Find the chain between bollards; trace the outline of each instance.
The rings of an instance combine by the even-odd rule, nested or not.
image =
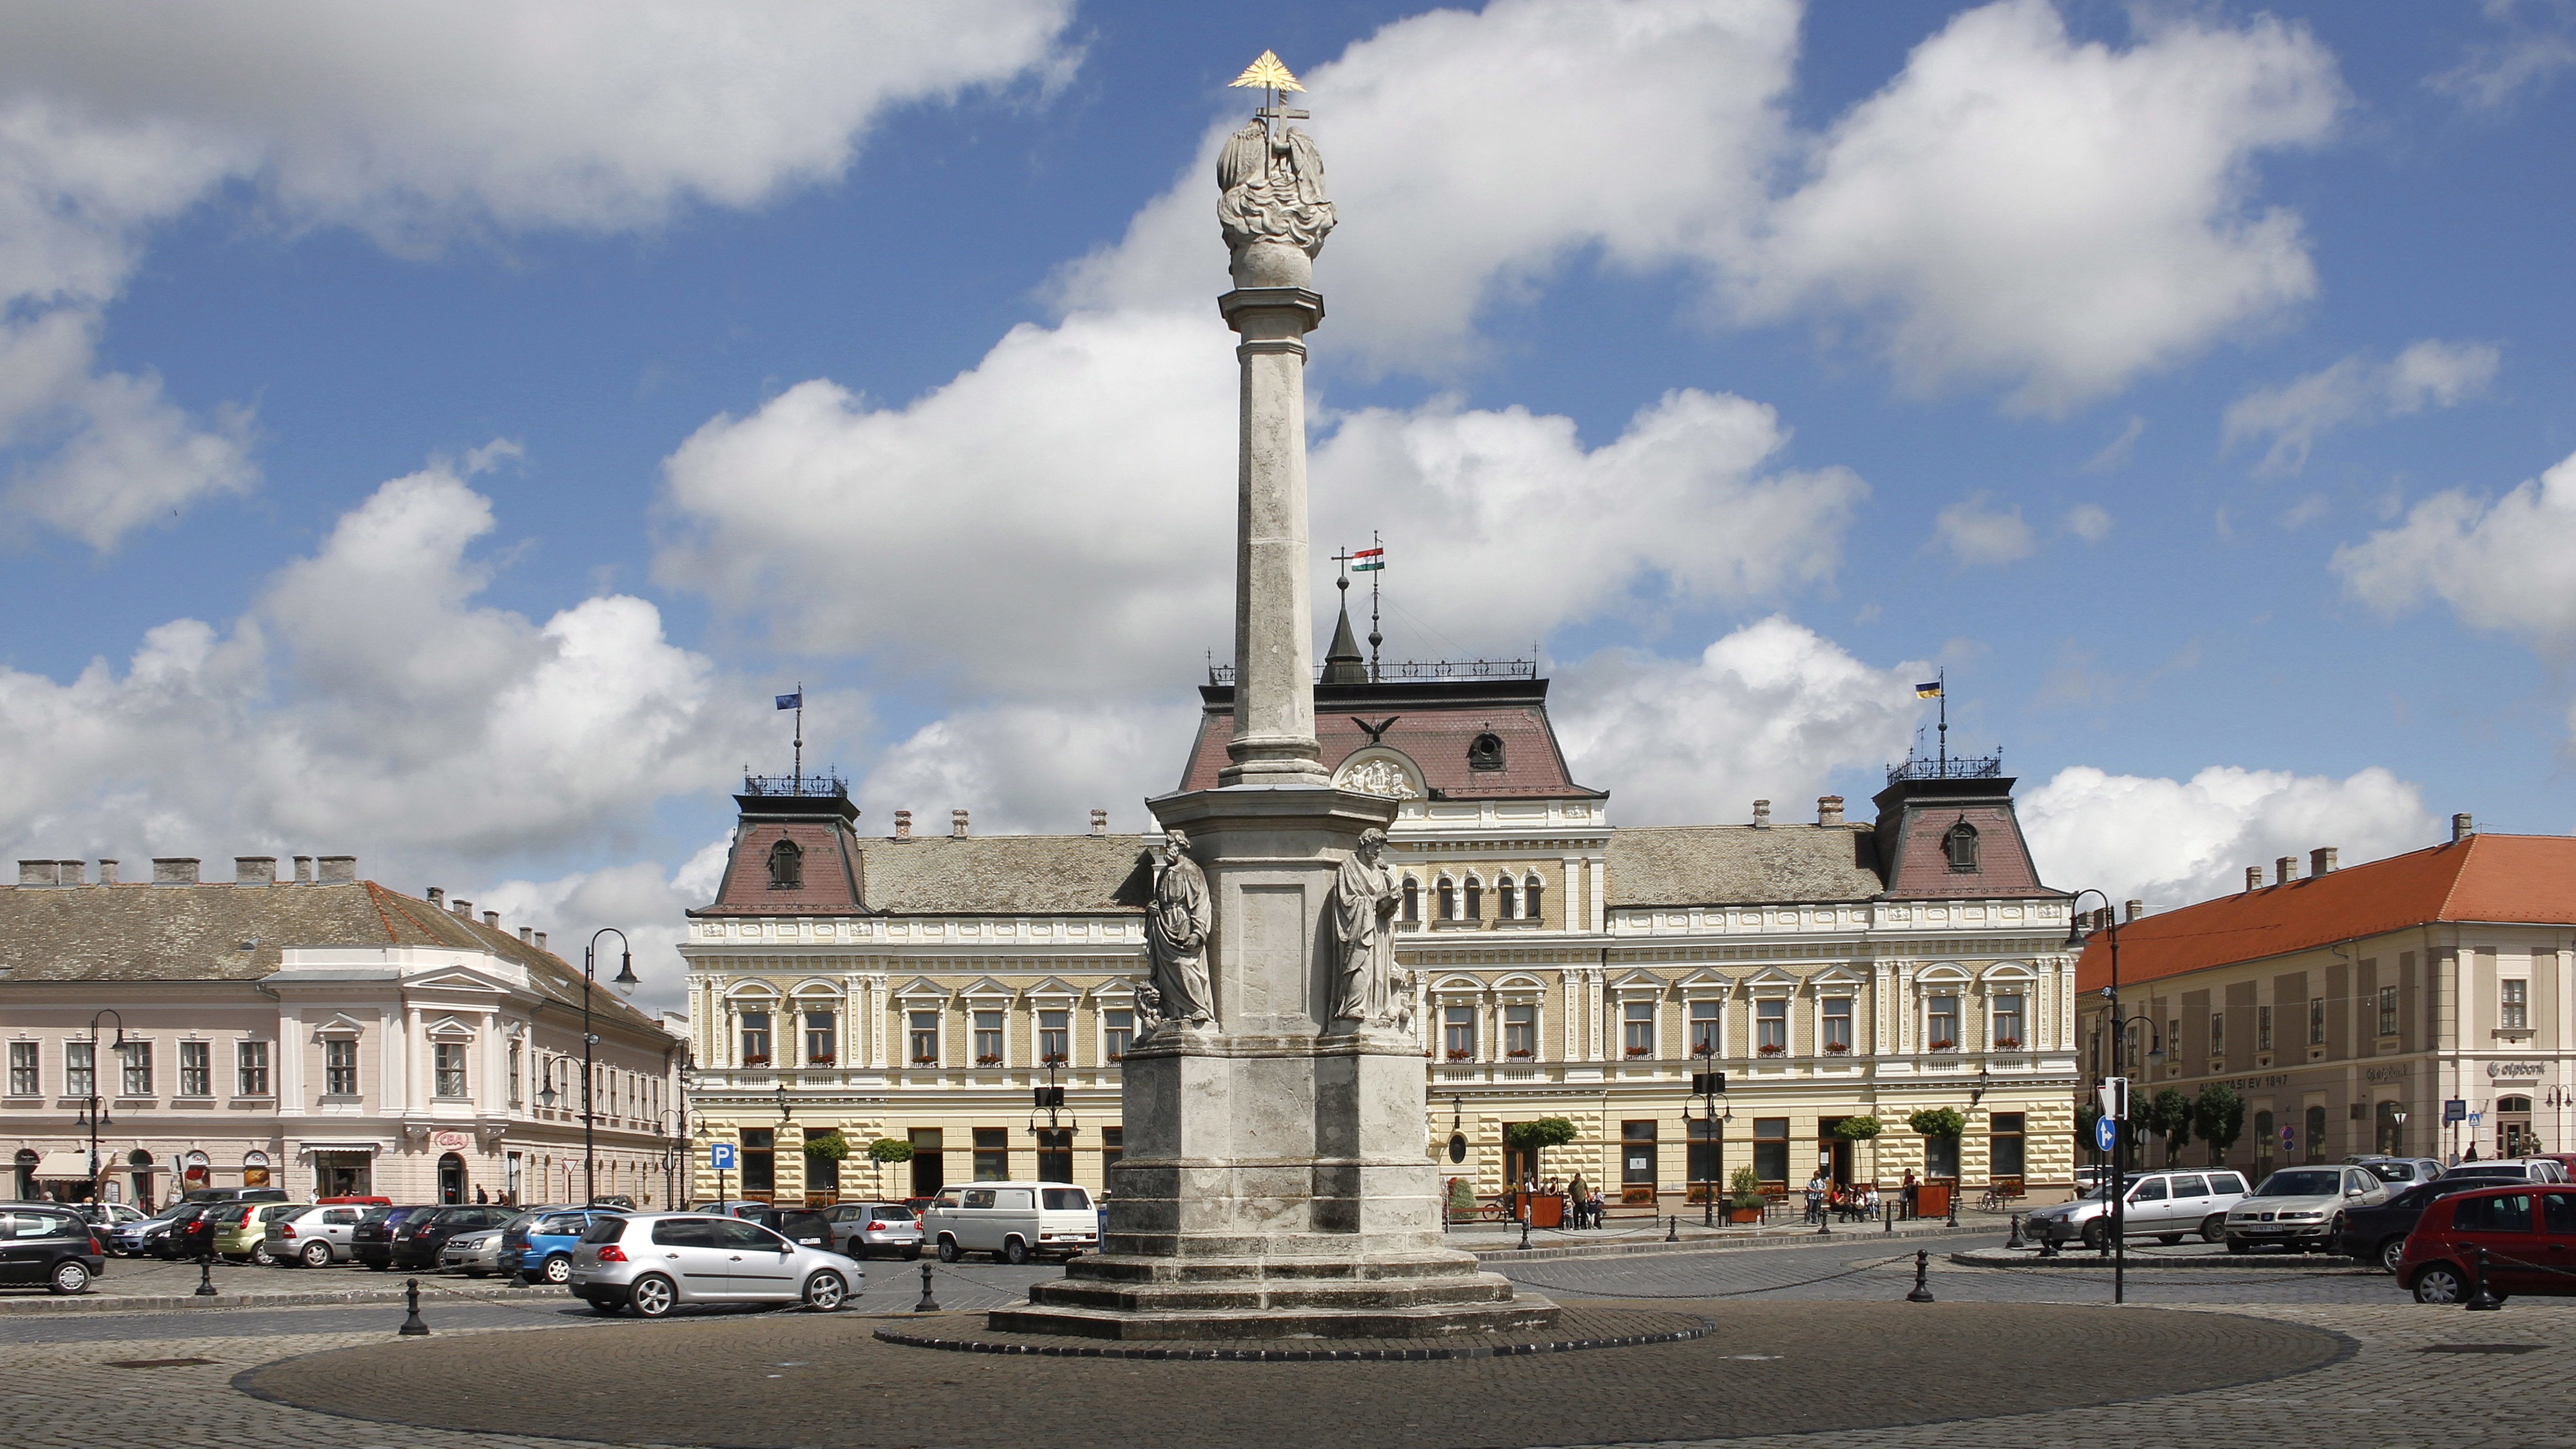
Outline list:
[[[2489,1283],[2488,1251],[2481,1245],[2475,1249],[2476,1259],[2476,1283],[2473,1291],[2462,1307],[2469,1311],[2496,1311],[2501,1309],[2503,1303],[2492,1294]]]
[[[1920,1303],[1928,1303],[1936,1301],[1928,1286],[1928,1250],[1918,1250],[1915,1268],[1915,1284],[1905,1301]]]
[[[920,1272],[922,1283],[921,1297],[912,1310],[918,1313],[937,1312],[942,1310],[932,1294],[933,1264],[927,1261],[920,1263]]]
[[[398,1331],[399,1336],[429,1336],[430,1330],[421,1317],[419,1284],[416,1278],[406,1279],[407,1316]]]
[[[200,1257],[201,1279],[194,1291],[194,1296],[216,1296],[218,1291],[211,1281],[211,1269],[212,1255],[208,1254]]]

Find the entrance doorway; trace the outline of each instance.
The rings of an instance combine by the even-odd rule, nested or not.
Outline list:
[[[1844,1119],[1840,1117],[1819,1118],[1817,1157],[1818,1165],[1828,1167],[1828,1179],[1837,1187],[1849,1187],[1854,1181],[1854,1143],[1839,1136],[1836,1129]]]
[[[2544,1149],[2536,1142],[2532,1122],[2532,1099],[2528,1096],[2514,1095],[2496,1098],[2493,1107],[2496,1123],[2496,1156],[2504,1158],[2515,1158]]]
[[[371,1159],[363,1153],[317,1153],[315,1171],[318,1196],[372,1196]]]
[[[910,1129],[909,1138],[914,1151],[911,1161],[912,1196],[925,1198],[937,1195],[944,1188],[943,1129]]]
[[[456,1204],[464,1202],[467,1190],[467,1173],[465,1164],[460,1155],[452,1152],[442,1155],[438,1162],[437,1171],[439,1201],[443,1204]]]

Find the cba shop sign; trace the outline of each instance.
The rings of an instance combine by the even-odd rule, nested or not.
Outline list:
[[[432,1138],[432,1146],[442,1150],[463,1150],[471,1146],[471,1140],[465,1133],[449,1130],[435,1133]]]

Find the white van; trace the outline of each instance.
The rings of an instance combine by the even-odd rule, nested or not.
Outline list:
[[[921,1236],[934,1245],[941,1261],[955,1262],[966,1252],[984,1252],[1015,1265],[1035,1257],[1053,1255],[1068,1259],[1099,1246],[1099,1220],[1093,1201],[1082,1186],[1052,1182],[981,1182],[945,1188],[922,1213]]]

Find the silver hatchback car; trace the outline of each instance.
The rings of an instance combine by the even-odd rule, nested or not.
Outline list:
[[[567,1287],[603,1315],[630,1309],[642,1318],[661,1318],[684,1304],[800,1304],[821,1311],[837,1310],[864,1285],[864,1272],[854,1260],[840,1253],[803,1247],[761,1225],[735,1218],[699,1214],[651,1213],[601,1219],[586,1231],[574,1250]]]

